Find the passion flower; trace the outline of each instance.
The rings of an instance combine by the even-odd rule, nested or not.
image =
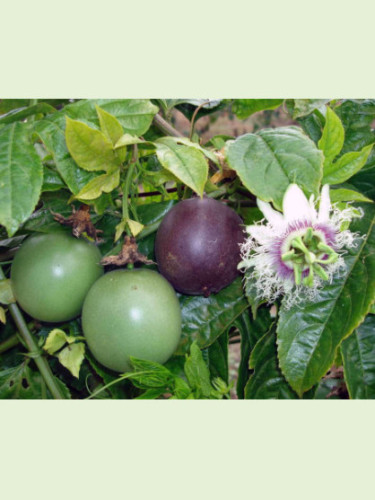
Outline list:
[[[284,295],[287,308],[305,298],[310,299],[314,298],[317,290],[325,282],[331,280],[333,275],[346,266],[342,255],[346,249],[355,246],[356,235],[346,228],[353,217],[363,216],[361,212],[351,207],[340,210],[330,204],[329,185],[323,185],[318,211],[316,208],[313,194],[308,201],[300,188],[295,184],[291,184],[286,191],[283,200],[283,213],[274,210],[271,205],[258,199],[257,204],[267,220],[255,225],[248,226],[246,230],[249,236],[241,246],[242,260],[238,267],[245,271],[245,280],[255,287],[257,298],[273,302],[279,295]]]

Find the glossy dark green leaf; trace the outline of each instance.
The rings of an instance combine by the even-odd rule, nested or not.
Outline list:
[[[339,106],[335,108],[335,112],[340,118],[343,124],[345,131],[345,139],[342,153],[353,151],[359,151],[364,147],[375,142],[375,133],[371,126],[375,118],[375,99],[368,99],[364,100],[346,100]]]
[[[245,387],[245,399],[295,399],[299,398],[288,384],[281,372],[278,364],[275,327],[274,327],[258,341],[253,350],[250,357],[250,366],[254,371]]]
[[[91,367],[94,371],[103,381],[105,385],[109,384],[114,381],[118,378],[118,374],[111,371],[102,366],[87,350],[85,355]],[[109,396],[115,399],[127,399],[128,395],[127,386],[127,381],[125,380],[112,385],[106,389],[107,393],[107,398],[109,394]],[[97,387],[94,389],[98,389],[101,387]]]
[[[228,141],[226,147],[226,157],[231,168],[236,171],[245,187],[256,196],[265,201],[273,201],[276,207],[281,209],[283,196],[290,183],[297,183],[309,197],[312,193],[317,197],[322,174],[323,154],[307,136],[298,127],[285,127],[274,129],[264,129],[256,134],[246,134],[233,141]]]
[[[234,99],[232,106],[232,110],[235,115],[240,119],[245,119],[255,113],[259,111],[276,109],[283,103],[283,99]]]
[[[370,198],[375,202],[375,165],[370,169],[362,169],[360,172],[350,179],[350,183],[353,188],[359,191],[364,195]]]
[[[292,104],[291,113],[293,118],[295,119],[299,118],[304,117],[310,114],[315,110],[322,107],[331,100],[329,99],[294,99]]]
[[[200,348],[205,348],[212,344],[234,321],[244,310],[248,308],[248,303],[243,293],[241,278],[237,278],[233,283],[216,294],[213,294],[207,298],[200,296],[190,296],[180,295],[179,297],[182,314],[182,338],[178,348],[178,354],[183,354],[188,352],[191,343],[196,339]]]
[[[341,350],[343,358],[345,379],[351,399],[375,399],[375,315],[368,315],[362,324],[346,339],[341,343]]]
[[[238,371],[237,386],[237,394],[238,398],[243,399],[245,386],[251,373],[249,366],[249,359],[252,350],[260,338],[269,331],[273,320],[270,315],[268,308],[264,307],[259,309],[256,319],[253,319],[248,309],[234,322],[234,326],[239,330],[241,338],[241,358]]]
[[[17,121],[21,121],[31,116],[38,114],[48,114],[56,112],[56,109],[52,106],[46,103],[41,102],[35,105],[14,110],[10,111],[6,114],[0,116],[0,125],[4,124],[13,123]]]
[[[212,344],[207,348],[207,359],[208,365],[210,372],[212,378],[218,377],[228,383],[229,376],[228,355],[228,342],[229,338],[227,330]]]
[[[362,322],[375,299],[375,207],[371,204],[363,204],[364,215],[362,219],[357,219],[352,223],[351,230],[365,236],[358,239],[356,248],[350,249],[344,257],[347,269],[333,278],[332,283],[328,283],[319,292],[315,300],[294,306],[289,309],[281,308],[278,329],[278,354],[282,371],[289,383],[300,395],[315,385],[331,366],[335,358],[336,351],[342,340],[351,334],[354,329]]]
[[[324,126],[325,121],[324,120],[324,116],[316,110],[309,115],[308,115],[297,120],[302,127],[305,133],[313,140],[316,145],[319,141],[322,135],[322,131]]]
[[[57,191],[66,187],[66,186],[59,174],[54,170],[45,166],[44,167],[44,173],[43,178],[42,193],[45,192],[52,192]]]
[[[29,105],[30,101],[29,99],[0,99],[0,115],[5,114],[13,110],[17,110],[21,108],[27,107]]]
[[[29,130],[26,124],[17,123],[6,126],[0,130],[0,224],[6,227],[9,236],[12,236],[23,222],[31,215],[38,201],[41,190],[43,178],[43,167],[40,159],[36,152],[32,143],[29,138]]]
[[[45,193],[41,197],[42,207],[33,212],[33,213],[22,227],[22,231],[53,232],[64,228],[56,221],[54,219],[52,212],[61,214],[62,216],[67,217],[72,214],[72,209],[67,200],[70,198],[69,191],[61,190],[57,192]]]

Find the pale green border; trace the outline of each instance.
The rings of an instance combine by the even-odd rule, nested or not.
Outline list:
[[[1,442],[0,465],[2,479],[1,490],[4,499],[32,498],[57,500],[130,498],[135,499],[230,499],[247,498],[259,500],[277,499],[300,500],[366,498],[372,490],[375,408],[373,402],[318,401],[146,402],[66,402],[0,401]],[[167,1],[130,3],[122,1],[88,2],[67,1],[63,2],[9,2],[2,8],[0,36],[1,57],[0,97],[88,97],[176,97],[217,98],[228,97],[263,98],[359,98],[375,96],[374,31],[374,2],[357,0],[352,8],[337,0],[265,2],[233,1],[227,3],[194,1],[186,2]]]

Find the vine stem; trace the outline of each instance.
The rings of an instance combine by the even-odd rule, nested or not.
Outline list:
[[[154,125],[162,132],[168,135],[176,137],[185,137],[169,123],[163,118],[162,118],[160,114],[158,114],[154,116],[153,121]]]
[[[18,329],[21,337],[30,353],[39,353],[39,348],[37,342],[29,330],[27,325],[19,308],[16,302],[8,305],[9,310]],[[54,399],[66,399],[57,384],[48,363],[45,358],[40,355],[33,358],[44,380]],[[6,279],[3,271],[0,266],[0,279]]]
[[[206,105],[210,103],[210,100],[208,100],[204,102],[196,108],[192,116],[191,122],[191,126],[190,130],[189,139],[192,140],[196,118],[197,115],[200,110]]]
[[[19,343],[19,339],[17,334],[15,334],[13,335],[4,341],[0,343],[0,354],[4,352],[5,352],[13,347],[14,347]]]

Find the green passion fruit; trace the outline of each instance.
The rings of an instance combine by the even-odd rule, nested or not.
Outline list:
[[[190,295],[209,295],[217,292],[231,283],[238,274],[237,266],[241,259],[240,254],[240,245],[244,240],[244,232],[242,219],[235,212],[224,204],[210,198],[194,198],[180,202],[171,209],[164,218],[157,232],[155,247],[156,259],[161,273],[173,286],[179,292]]]
[[[82,313],[82,327],[89,348],[93,355],[101,364],[110,369],[119,372],[124,372],[131,369],[129,357],[131,356],[160,363],[166,362],[176,349],[181,335],[181,311],[177,296],[171,285],[157,272],[142,268],[131,270],[115,270],[104,275],[93,285],[86,297]]]
[[[75,238],[65,233],[53,233],[34,236],[27,238],[14,258],[11,269],[11,281],[14,294],[17,301],[24,311],[37,320],[49,322],[58,322],[67,321],[77,316],[81,311],[85,296],[92,285],[103,273],[103,269],[100,264],[101,254],[96,246],[82,239]]]

